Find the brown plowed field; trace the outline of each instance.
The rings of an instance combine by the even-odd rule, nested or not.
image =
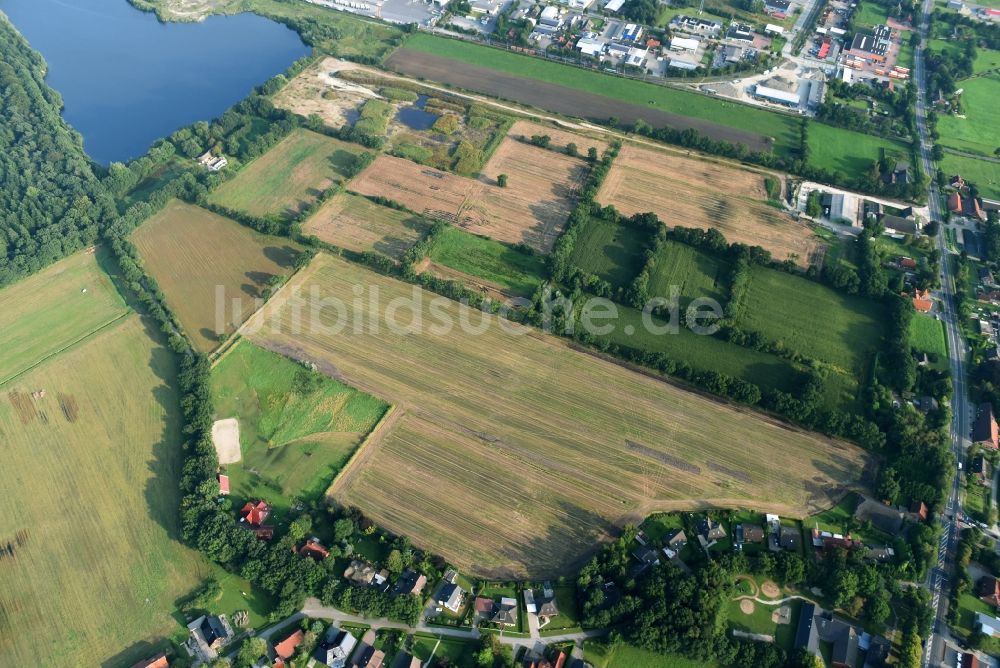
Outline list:
[[[765,136],[719,125],[711,122],[618,101],[612,98],[594,94],[559,85],[512,75],[411,49],[399,48],[386,60],[385,66],[400,73],[451,85],[486,95],[508,99],[520,103],[595,122],[604,122],[612,116],[629,125],[640,119],[655,127],[671,127],[679,130],[693,129],[714,140],[745,144],[752,151],[770,151],[771,143]]]
[[[509,243],[525,243],[541,252],[549,252],[561,232],[573,205],[576,191],[586,175],[586,166],[583,160],[506,138],[483,169],[479,180],[458,176],[396,157],[382,155],[367,169],[350,183],[349,189],[363,195],[385,197],[428,217],[447,221],[469,232]],[[496,176],[507,173],[509,180],[506,188],[496,186]]]
[[[497,318],[322,252],[253,318],[246,335],[256,344],[314,364],[350,385],[392,403],[405,415],[332,494],[339,503],[357,506],[376,522],[476,575],[502,578],[556,575],[586,555],[624,523],[653,511],[739,505],[798,517],[827,506],[860,479],[870,459],[860,448],[797,429],[752,411],[733,407],[572,349],[565,341],[534,330],[512,334]],[[377,291],[385,311],[363,298],[356,309],[345,309],[336,324],[318,313],[316,326],[302,322],[299,294],[325,302],[353,303],[358,285]]]
[[[767,199],[763,174],[627,144],[622,148],[596,198],[603,205],[613,205],[625,215],[652,211],[667,225],[719,230],[728,241],[760,246],[768,250],[778,260],[792,259],[802,267],[821,261],[825,246],[810,228],[762,201]]]

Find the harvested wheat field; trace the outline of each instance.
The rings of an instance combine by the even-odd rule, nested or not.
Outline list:
[[[338,503],[358,506],[375,521],[476,574],[491,577],[553,576],[589,553],[620,526],[654,511],[717,506],[745,506],[802,517],[856,486],[870,459],[859,448],[794,428],[750,411],[731,407],[573,349],[562,340],[531,329],[515,335],[500,326],[498,319],[323,253],[255,316],[248,328],[250,339],[265,348],[317,364],[324,372],[395,405],[402,417],[397,427],[370,443],[361,464],[348,470],[329,492]],[[352,304],[359,285],[377,293],[398,327],[390,327],[369,299],[360,299],[335,322],[333,306],[291,332],[296,313],[308,312],[295,294]],[[458,325],[463,318],[481,331]],[[448,319],[454,327],[436,327]]]
[[[391,156],[380,155],[373,164],[348,185],[351,190],[363,195],[385,197],[428,217],[447,221],[472,233],[479,234],[507,243],[525,243],[541,252],[549,252],[562,230],[573,206],[576,191],[585,177],[586,166],[583,160],[525,144],[507,137],[483,169],[479,180],[462,177]],[[496,183],[498,174],[508,174],[508,187],[500,188]]]
[[[533,135],[548,135],[551,140],[550,146],[563,150],[569,143],[575,143],[581,156],[586,155],[590,147],[596,148],[600,156],[608,148],[608,142],[573,132],[526,120],[519,120],[513,124],[507,136],[530,140]]]
[[[397,259],[425,235],[430,226],[424,220],[411,214],[375,204],[363,197],[347,193],[338,193],[321,207],[303,226],[303,232],[317,237],[323,241],[355,252],[374,251]]]
[[[822,241],[804,224],[796,223],[786,214],[765,203],[767,199],[763,174],[728,166],[627,144],[622,148],[596,198],[602,205],[613,205],[625,215],[653,211],[666,225],[718,229],[729,241],[764,247],[777,260],[793,259],[798,265],[805,267],[820,262],[824,249]]]
[[[289,275],[301,247],[288,240],[261,235],[233,221],[196,206],[173,200],[135,231],[131,237],[144,261],[146,270],[156,281],[166,296],[166,300],[196,347],[206,352],[217,347],[221,335],[230,333],[259,306],[270,281],[276,277]]]

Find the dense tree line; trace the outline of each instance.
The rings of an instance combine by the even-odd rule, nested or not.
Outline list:
[[[96,241],[104,226],[115,216],[114,202],[95,175],[93,167],[83,150],[81,138],[61,119],[62,98],[43,81],[47,66],[4,16],[0,15],[0,116],[4,119],[0,127],[0,288]]]

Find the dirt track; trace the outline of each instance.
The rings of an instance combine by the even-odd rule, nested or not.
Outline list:
[[[503,98],[574,117],[580,117],[593,122],[603,122],[613,116],[630,125],[640,118],[655,127],[670,127],[678,129],[693,129],[715,140],[744,144],[753,151],[769,151],[771,147],[766,137],[694,118],[670,113],[632,104],[566,87],[511,75],[418,51],[401,48],[394,52],[384,63],[387,68],[410,76],[421,77],[484,94]]]

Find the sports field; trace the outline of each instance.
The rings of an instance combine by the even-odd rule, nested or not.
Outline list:
[[[471,234],[448,226],[435,237],[429,256],[433,262],[496,285],[504,296],[517,296],[530,298],[546,275],[545,263],[542,256],[503,244],[494,240]]]
[[[575,193],[585,176],[586,168],[582,160],[528,145],[508,138],[504,140],[482,172],[479,180],[459,176],[396,157],[383,155],[349,184],[350,190],[363,195],[385,197],[427,217],[447,221],[469,232],[511,244],[524,243],[541,252],[549,252],[572,210]],[[507,174],[509,179],[506,188],[500,188],[495,180],[499,174]]]
[[[0,487],[5,493],[4,512],[0,518],[0,543],[11,548],[0,555],[0,654],[5,665],[44,666],[128,666],[151,653],[151,644],[179,629],[170,611],[210,572],[210,565],[177,542],[180,466],[180,420],[172,354],[153,340],[138,316],[132,315],[106,328],[84,344],[49,360],[4,387],[0,395],[0,431],[4,436],[4,463],[0,470]],[[60,311],[62,303],[57,295],[43,304],[33,302],[36,312]]]
[[[409,36],[403,48],[394,52],[386,62],[387,67],[412,76],[419,76],[574,116],[603,121],[612,115],[629,124],[640,118],[655,126],[667,125],[681,129],[692,128],[714,139],[745,144],[753,150],[774,150],[781,155],[789,155],[798,142],[798,120],[790,115],[780,114],[679,89],[645,83],[516,53],[422,33]]]
[[[285,239],[269,238],[204,209],[178,201],[172,201],[161,211],[148,220],[133,233],[132,238],[140,252],[149,275],[156,280],[166,296],[167,302],[196,346],[203,351],[210,351],[218,345],[221,334],[228,334],[258,307],[267,284],[273,277],[289,275],[300,247]]]
[[[97,252],[81,252],[58,262],[0,292],[0,386],[46,359],[91,337],[95,332],[125,316],[129,310],[109,277],[100,267],[100,263],[108,260],[108,252],[98,248]]]
[[[940,113],[937,128],[940,134],[939,143],[945,146],[968,152],[995,157],[994,152],[1000,145],[1000,109],[996,103],[1000,98],[1000,73],[966,79],[957,84],[963,91],[961,97],[963,117]],[[1000,164],[992,163],[996,172],[1000,174]]]
[[[748,505],[800,517],[856,484],[868,465],[867,455],[858,448],[804,432],[755,413],[731,407],[571,349],[565,341],[529,329],[522,336],[508,331],[493,317],[443,298],[432,304],[433,295],[323,253],[292,281],[320,299],[354,301],[354,286],[377,287],[385,313],[365,299],[344,313],[334,329],[330,311],[315,324],[292,328],[296,307],[289,290],[269,302],[255,317],[249,338],[264,347],[317,363],[323,371],[397,406],[399,422],[370,445],[371,452],[330,490],[337,502],[358,507],[389,530],[407,535],[467,571],[488,576],[554,575],[585,555],[626,521],[635,521],[652,511],[710,505]],[[705,425],[726,425],[725,440]],[[781,468],[770,465],[780,451]],[[419,295],[409,308],[397,306]]]
[[[409,213],[378,205],[363,197],[344,192],[336,195],[324,204],[303,226],[303,233],[313,235],[326,242],[355,252],[374,251],[397,259],[426,234],[429,226],[424,220]]]
[[[212,377],[212,389],[217,419],[235,418],[239,419],[242,460],[227,467],[233,496],[238,499],[265,498],[279,509],[287,509],[292,498],[319,498],[350,456],[388,409],[385,403],[325,376],[309,371],[299,363],[241,341],[214,366]]]
[[[817,263],[822,256],[824,244],[806,225],[794,221],[786,214],[763,202],[768,198],[764,183],[765,174],[736,168],[721,163],[685,157],[673,153],[627,144],[622,148],[596,198],[603,205],[613,205],[625,215],[653,211],[665,225],[717,229],[730,241],[762,246],[778,260],[792,259],[801,266]]]
[[[737,325],[747,330],[759,332],[768,340],[780,342],[787,348],[807,356],[827,362],[840,372],[849,376],[862,370],[871,353],[877,349],[884,334],[882,308],[874,301],[842,294],[816,282],[773,269],[754,266],[742,309],[737,320]]]
[[[225,182],[212,192],[209,199],[213,203],[257,216],[273,215],[286,219],[293,218],[306,206],[314,202],[318,195],[332,185],[343,180],[358,154],[363,151],[362,147],[302,129],[297,129],[263,155],[241,170],[237,176]]]

